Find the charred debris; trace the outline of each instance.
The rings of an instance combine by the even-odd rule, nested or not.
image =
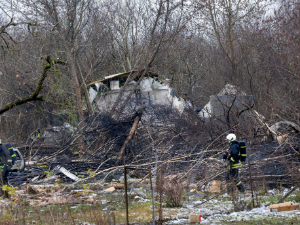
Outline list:
[[[178,182],[189,182],[201,187],[216,179],[222,180],[222,174],[227,169],[221,159],[221,154],[229,148],[224,138],[228,132],[237,132],[239,140],[245,140],[247,144],[248,158],[241,170],[242,180],[249,189],[251,183],[271,186],[284,185],[291,186],[299,181],[300,155],[299,126],[292,122],[283,120],[275,122],[268,121],[255,110],[253,98],[232,85],[228,85],[218,94],[210,97],[210,101],[199,111],[169,88],[164,89],[169,96],[168,104],[161,100],[162,104],[154,103],[150,93],[142,92],[136,94],[126,111],[116,117],[111,116],[108,111],[101,111],[95,110],[94,114],[85,118],[84,124],[81,128],[75,127],[65,122],[60,125],[40,129],[40,136],[32,138],[30,142],[23,144],[15,143],[15,147],[21,151],[26,165],[23,171],[12,172],[10,178],[10,184],[17,186],[27,183],[38,184],[55,182],[58,178],[66,184],[108,182],[124,182],[123,169],[125,165],[147,170],[129,174],[133,178],[145,178],[150,169],[155,177],[158,171],[165,176],[175,176]],[[170,99],[182,101],[183,110],[176,108]],[[108,93],[104,92],[99,98],[97,103],[103,109],[99,99],[107,98]]]

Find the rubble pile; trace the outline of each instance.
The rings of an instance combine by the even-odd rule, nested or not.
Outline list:
[[[17,146],[23,155],[23,164],[25,168],[15,170],[10,173],[9,180],[10,185],[20,188],[14,197],[21,199],[28,198],[31,206],[36,207],[43,207],[48,205],[65,204],[75,206],[80,204],[107,205],[114,201],[124,201],[125,187],[128,191],[130,201],[144,203],[154,200],[159,201],[163,189],[163,195],[180,193],[180,198],[193,209],[198,203],[193,204],[186,203],[186,197],[181,197],[181,192],[187,192],[192,197],[200,199],[199,204],[204,204],[203,198],[207,197],[208,193],[218,195],[226,190],[223,177],[228,168],[227,164],[222,160],[222,154],[228,150],[228,144],[223,141],[223,136],[234,128],[240,139],[247,143],[247,155],[248,161],[244,162],[240,170],[241,181],[245,184],[247,191],[258,192],[261,188],[282,186],[289,187],[295,182],[300,164],[299,157],[299,133],[300,129],[296,123],[285,121],[280,121],[271,126],[265,118],[243,104],[247,97],[246,93],[236,91],[233,86],[227,86],[216,96],[212,97],[210,102],[211,110],[202,111],[205,118],[189,109],[179,115],[168,108],[163,106],[141,109],[130,115],[120,115],[117,119],[105,113],[97,113],[86,118],[82,129],[74,128],[69,124],[65,124],[61,127],[51,127],[41,131],[41,136],[33,139],[30,144]],[[234,108],[239,113],[230,114],[231,107],[226,107],[238,100],[238,105]],[[221,106],[225,107],[227,115],[216,114],[221,112]],[[122,196],[122,200],[113,200],[110,196]],[[133,169],[124,176],[124,167]],[[137,127],[133,129],[136,118],[142,118],[136,123]],[[173,201],[173,205],[182,206],[183,204]],[[152,185],[155,196],[150,196]],[[242,121],[237,117],[244,112]],[[250,95],[248,101],[250,105],[253,99]],[[143,115],[144,110],[148,110],[146,118]],[[248,124],[244,119],[251,116]],[[200,218],[195,211],[195,218]]]

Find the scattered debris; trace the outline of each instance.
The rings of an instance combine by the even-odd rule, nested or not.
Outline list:
[[[284,144],[284,142],[287,138],[289,134],[284,134],[286,135],[278,136],[277,135],[277,140],[280,146],[283,142]]]
[[[110,187],[104,190],[104,192],[107,192],[111,193],[116,190],[115,189],[114,187]]]
[[[75,175],[66,170],[65,168],[58,165],[52,170],[54,174],[58,173],[59,172],[63,173],[65,175],[75,181],[79,181],[81,179],[79,178]]]
[[[144,99],[142,104],[159,105],[171,106],[175,109],[181,114],[183,113],[184,109],[188,107],[188,103],[184,101],[184,99],[178,96],[177,92],[169,86],[169,80],[166,80],[159,82],[157,78],[159,76],[149,71],[140,83],[138,87],[138,96],[132,96],[131,104],[127,104],[124,110],[129,112],[129,109],[135,108],[139,100],[133,100],[136,99]],[[131,71],[133,72],[128,72],[107,76],[103,79],[93,82],[87,85],[89,88],[89,93],[91,102],[95,102],[97,107],[101,111],[108,111],[111,107],[119,94],[122,90],[120,89],[120,85],[126,81],[127,77],[133,74],[135,75],[138,71]],[[128,85],[130,86],[136,84],[136,82],[141,75],[140,73],[135,80],[131,81]],[[125,97],[129,94],[125,92],[123,95]]]
[[[116,189],[124,189],[124,186],[126,185],[122,184],[115,184],[113,187]]]
[[[69,205],[75,204],[79,204],[82,202],[80,201],[72,196],[73,195],[66,195],[64,196],[54,196],[50,198],[46,201],[40,203],[34,206],[39,207],[44,206],[52,204],[71,204]]]
[[[63,139],[65,139],[70,138],[73,133],[78,129],[72,126],[68,123],[64,122],[62,126],[55,126],[47,128],[43,130],[43,138],[40,140],[46,145],[57,145],[62,143]],[[65,135],[62,135],[63,134]]]
[[[192,193],[197,193],[199,192],[195,189],[193,189],[189,192]]]
[[[191,214],[190,217],[190,223],[200,223],[201,221],[201,215],[199,214]]]
[[[288,129],[288,128],[292,128],[294,130],[298,132],[300,132],[300,127],[296,124],[292,122],[285,120],[283,121],[281,121],[276,123],[270,127],[271,130],[275,132],[276,132]]]
[[[220,180],[226,166],[220,159],[221,143],[222,133],[222,126],[220,126],[220,136],[211,135],[205,138],[205,145],[196,143],[199,136],[191,137],[187,130],[201,130],[205,134],[207,128],[194,127],[193,119],[186,112],[182,117],[188,117],[184,126],[175,126],[170,130],[165,129],[168,125],[163,126],[162,132],[158,130],[156,120],[150,126],[144,123],[143,117],[136,121],[137,114],[116,119],[108,115],[93,114],[85,120],[87,126],[78,131],[68,123],[61,127],[50,127],[41,139],[34,142],[48,143],[52,145],[45,147],[28,145],[23,148],[24,159],[28,159],[25,171],[11,172],[10,183],[19,184],[22,188],[28,186],[25,193],[17,192],[14,202],[21,201],[23,194],[27,197],[30,205],[41,206],[52,204],[78,204],[83,203],[96,204],[104,211],[114,207],[113,203],[121,201],[113,198],[119,195],[124,195],[124,179],[123,162],[118,165],[118,151],[122,150],[121,156],[126,153],[124,164],[134,166],[136,170],[131,171],[126,175],[130,200],[133,204],[137,202],[147,202],[154,198],[158,201],[170,201],[162,203],[169,206],[172,199],[184,212],[184,216],[178,216],[178,220],[185,218],[186,222],[199,222],[211,224],[207,219],[219,203],[217,197],[224,186]],[[227,85],[217,96],[212,96],[208,105],[210,109],[205,112],[208,117],[215,116],[224,111],[234,101],[237,112],[250,109],[246,116],[251,116],[258,122],[251,124],[255,133],[257,127],[264,128],[264,132],[274,135],[278,142],[274,142],[267,146],[257,145],[253,147],[249,167],[243,165],[240,170],[242,179],[248,179],[248,175],[244,176],[250,169],[254,173],[251,179],[263,179],[269,186],[268,177],[280,177],[280,182],[285,181],[287,170],[283,172],[280,167],[283,151],[286,157],[292,158],[294,152],[284,149],[285,139],[292,140],[299,129],[296,125],[287,121],[275,123],[271,128],[265,123],[263,117],[253,109],[242,104],[245,100],[250,100],[246,103],[250,105],[254,99],[243,92],[238,92],[233,85]],[[140,84],[144,92],[162,93],[162,97],[184,106],[184,100],[180,98],[176,91],[169,89],[168,84],[159,86],[153,78],[148,78]],[[262,208],[271,212],[289,211],[299,209],[299,204],[289,204],[285,203]],[[219,215],[227,213],[235,216],[229,201],[229,194],[222,194],[225,203],[223,209],[218,211]],[[119,92],[119,84],[112,79],[111,94]],[[159,193],[158,177],[163,173],[163,194]],[[162,144],[167,137],[169,146],[164,147],[156,141],[163,135]],[[97,94],[94,98],[96,103],[106,96]],[[275,192],[265,189],[263,195],[275,195]],[[246,212],[236,220],[248,220]],[[84,153],[80,148],[80,138],[84,140]],[[262,168],[259,163],[274,163]],[[155,195],[150,197],[149,190],[155,190]],[[253,207],[255,198],[258,194],[252,193]],[[168,131],[175,132],[177,139],[172,133],[168,137]],[[154,173],[143,172],[143,167]],[[187,192],[191,188],[190,193],[183,197],[183,192]],[[249,213],[258,213],[254,207]],[[255,147],[262,148],[269,151],[260,151]],[[198,210],[204,204],[210,206]],[[167,158],[158,158],[162,153]],[[265,173],[258,174],[253,171],[261,171]],[[149,174],[154,182],[150,184]],[[204,147],[209,143],[214,143],[209,147]],[[44,149],[52,149],[51,154]],[[62,133],[68,132],[66,136],[62,137]],[[191,178],[194,170],[196,176]],[[179,203],[174,201],[180,197]],[[100,84],[95,84],[98,90]],[[60,138],[66,138],[62,143]],[[193,163],[199,161],[199,166]],[[245,197],[250,200],[249,194]],[[210,185],[205,189],[206,183]],[[40,156],[40,151],[45,151]]]
[[[284,202],[286,203],[282,203],[270,205],[270,211],[273,212],[289,211],[298,210],[300,209],[299,206],[299,204],[293,204],[290,202]]]
[[[230,105],[233,104],[233,110],[237,110],[241,111],[246,109],[246,107],[241,103],[245,102],[249,105],[253,105],[254,100],[252,95],[248,95],[244,92],[239,90],[236,86],[229,84],[227,84],[218,94],[210,96],[210,100],[203,108],[199,113],[200,117],[205,119],[209,118],[213,116],[218,117],[224,117],[228,110],[226,105]]]
[[[35,188],[32,186],[28,186],[27,191],[28,194],[34,195],[39,194],[39,191]]]
[[[221,189],[221,183],[223,183],[219,180],[214,180],[210,185],[208,189],[207,190],[208,192],[215,193],[220,193]]]

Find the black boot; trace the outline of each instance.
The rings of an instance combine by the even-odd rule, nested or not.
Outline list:
[[[238,190],[242,193],[246,192],[245,191],[245,187],[242,183],[238,185],[237,186]]]

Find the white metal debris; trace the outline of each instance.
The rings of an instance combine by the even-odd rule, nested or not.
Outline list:
[[[98,93],[98,92],[91,87],[89,89],[89,99],[92,104],[93,101],[96,97]]]
[[[78,181],[82,179],[78,178],[78,177],[67,170],[65,168],[58,165],[52,170],[54,174],[55,173],[58,173],[59,171],[71,179],[75,181]]]

